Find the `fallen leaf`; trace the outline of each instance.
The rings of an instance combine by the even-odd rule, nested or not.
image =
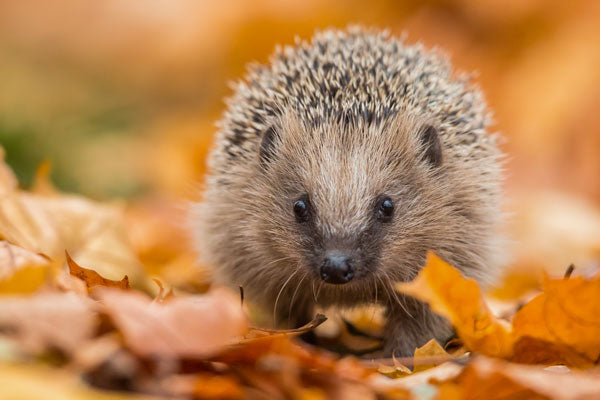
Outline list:
[[[514,334],[517,341],[521,341],[520,352],[515,354],[515,360],[526,360],[530,362],[543,362],[549,359],[566,363],[571,366],[588,367],[597,363],[600,358],[600,275],[588,279],[580,276],[567,279],[554,279],[546,278],[544,284],[544,292],[539,295],[517,312],[513,320]],[[528,338],[530,344],[533,339],[549,344],[543,352],[543,346],[532,346],[526,347],[521,344]]]
[[[13,191],[18,187],[18,182],[13,172],[10,168],[5,162],[5,153],[4,148],[0,145],[0,196],[4,195]],[[1,238],[1,232],[0,235]]]
[[[97,286],[111,287],[121,289],[130,289],[128,275],[125,275],[123,279],[119,281],[112,280],[104,278],[94,270],[81,267],[73,260],[67,252],[65,252],[66,259],[70,274],[86,283],[87,289]]]
[[[4,182],[0,198],[0,237],[15,245],[37,254],[43,254],[55,262],[63,262],[65,249],[85,265],[92,265],[103,276],[110,278],[127,275],[139,286],[145,287],[147,279],[142,273],[141,265],[127,242],[122,210],[119,206],[96,203],[81,196],[58,193],[30,193],[19,190],[12,182]],[[6,164],[0,160],[0,171],[10,170]],[[4,177],[4,181],[11,179]]]
[[[51,292],[42,292],[32,296],[0,296],[0,328],[9,336],[20,343],[23,349],[36,355],[49,347],[54,347],[69,353],[74,351],[93,336],[99,322],[94,301],[71,293]]]
[[[32,265],[34,266],[27,266],[16,271],[13,275],[6,279],[0,281],[0,294],[4,294],[8,295],[13,294],[26,294],[33,293],[49,281],[50,276],[48,267],[46,266]]]
[[[144,400],[158,400],[155,397],[102,391],[86,387],[77,376],[63,370],[54,369],[40,365],[22,364],[0,364],[0,385],[3,399],[12,400],[42,399],[47,400]]]
[[[411,374],[413,372],[409,368],[398,362],[394,359],[394,366],[384,365],[380,365],[377,369],[378,372],[390,378],[395,379],[403,377]]]
[[[42,256],[33,252],[5,241],[0,240],[0,280],[6,279],[15,273],[19,269],[30,266],[44,266],[49,264],[49,260]]]
[[[159,279],[155,278],[152,278],[153,282],[159,287],[159,291],[156,295],[154,299],[154,303],[155,302],[161,303],[166,301],[174,296],[172,287],[170,288],[168,292],[165,289],[162,283]]]
[[[414,367],[413,372],[420,372],[434,367],[444,362],[444,361],[428,364],[423,364],[418,361],[421,360],[425,360],[433,358],[439,358],[442,360],[445,358],[449,358],[451,357],[444,349],[435,339],[431,339],[431,340],[421,347],[417,348],[414,353]]]
[[[394,390],[401,390],[403,394],[408,393],[423,385],[427,385],[431,380],[442,381],[451,379],[459,375],[463,368],[461,365],[453,362],[446,362],[438,366],[421,372],[408,375],[399,379],[390,379],[381,375],[374,375],[369,378],[369,383],[379,391],[384,393],[388,393]]]
[[[469,350],[495,357],[507,358],[512,355],[513,347],[513,340],[509,326],[496,318],[489,309],[477,284],[474,280],[463,277],[460,272],[434,254],[429,252],[427,259],[427,264],[412,282],[395,284],[400,292],[414,297],[429,304],[432,310],[447,318],[453,325],[464,344]]]
[[[177,375],[169,377],[160,382],[160,386],[169,393],[176,396],[193,396],[204,399],[244,399],[244,391],[239,379],[234,376],[222,375],[204,372],[204,373],[184,375]]]
[[[438,398],[443,399],[544,399],[579,400],[600,398],[600,376],[596,374],[571,371],[567,372],[546,369],[542,367],[521,365],[479,356],[473,359],[458,376],[444,382],[440,385]]]
[[[252,327],[248,335],[247,334],[245,340],[251,340],[256,337],[271,336],[271,335],[290,336],[298,336],[315,329],[327,320],[326,316],[322,314],[317,314],[311,321],[301,327],[292,329],[272,329],[256,327]]]
[[[99,287],[93,292],[103,305],[103,310],[112,320],[122,334],[128,347],[138,354],[144,356],[155,356],[179,358],[206,358],[216,354],[225,348],[228,343],[247,332],[247,321],[236,296],[221,288],[204,295],[171,298],[170,302],[160,303],[152,302],[148,297],[139,292],[131,291],[124,291],[112,288]]]
[[[14,245],[6,241],[0,241],[0,294],[23,294],[32,293],[46,283],[51,276],[50,266],[50,262],[47,258],[23,248]]]
[[[58,195],[59,192],[50,181],[50,174],[52,169],[52,165],[49,161],[45,161],[38,166],[35,176],[33,184],[30,190],[33,194],[34,193],[47,196],[51,196]]]
[[[539,290],[541,286],[542,277],[540,273],[525,266],[511,266],[510,270],[503,278],[500,285],[494,287],[488,294],[496,299],[508,301],[518,299],[521,297],[534,290]],[[528,272],[519,272],[524,270]]]

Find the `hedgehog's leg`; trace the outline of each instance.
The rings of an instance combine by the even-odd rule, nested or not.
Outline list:
[[[413,356],[415,348],[422,346],[434,337],[442,345],[451,337],[453,332],[451,326],[446,319],[432,312],[428,305],[413,299],[405,297],[401,299],[403,304],[394,304],[388,308],[387,317],[387,322],[384,334],[384,353],[386,356],[407,357]]]

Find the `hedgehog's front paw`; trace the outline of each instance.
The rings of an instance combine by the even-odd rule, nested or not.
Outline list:
[[[388,312],[388,321],[386,325],[384,339],[384,354],[387,358],[393,355],[397,357],[412,357],[415,349],[422,346],[430,340],[435,339],[442,345],[452,336],[453,330],[447,320],[431,311],[428,306],[419,304],[411,313],[414,317],[410,316],[402,309],[390,309]]]

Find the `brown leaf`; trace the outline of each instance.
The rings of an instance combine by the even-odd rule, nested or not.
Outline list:
[[[104,278],[98,273],[96,271],[79,266],[70,256],[67,251],[65,253],[66,259],[69,269],[70,275],[82,280],[86,285],[88,289],[97,286],[111,287],[121,289],[130,289],[128,276],[126,274],[123,279],[119,281],[112,280]]]
[[[252,340],[253,338],[260,337],[276,335],[285,336],[298,336],[315,329],[327,320],[326,316],[322,314],[317,314],[311,321],[301,327],[293,329],[272,329],[256,327],[252,327],[248,335],[247,334],[245,340]]]
[[[128,347],[138,354],[144,356],[157,356],[179,358],[205,358],[216,354],[224,349],[226,345],[236,338],[246,333],[247,325],[245,316],[239,304],[239,299],[228,291],[217,289],[205,295],[182,297],[176,297],[165,303],[155,303],[139,292],[100,287],[93,292],[101,302],[105,313],[111,318],[123,336]]]

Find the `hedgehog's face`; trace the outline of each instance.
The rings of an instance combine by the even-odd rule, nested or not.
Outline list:
[[[428,245],[425,241],[433,224],[428,218],[428,204],[433,203],[424,188],[432,186],[427,180],[436,179],[442,163],[441,145],[437,131],[433,126],[405,118],[401,121],[393,121],[381,126],[355,126],[351,128],[335,125],[313,128],[299,127],[297,123],[290,123],[268,131],[263,138],[260,154],[262,189],[270,192],[264,197],[272,200],[273,218],[263,224],[263,232],[276,252],[295,261],[294,270],[303,269],[305,275],[334,289],[338,287],[365,286],[365,280],[374,286],[389,280],[403,280],[413,277],[416,270],[423,262]]]

